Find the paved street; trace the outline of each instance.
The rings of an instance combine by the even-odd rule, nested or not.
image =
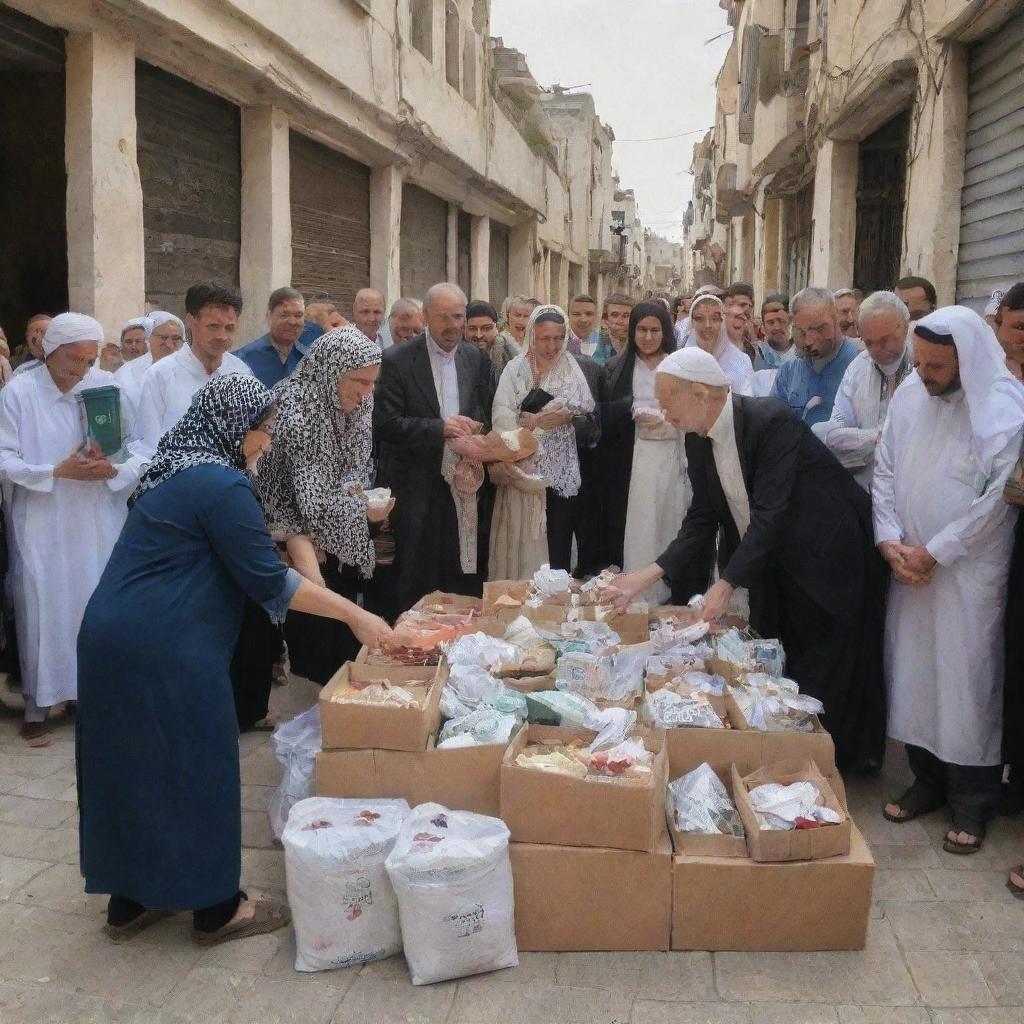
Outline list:
[[[903,765],[891,765],[886,781],[850,787],[852,810],[879,863],[869,944],[863,953],[778,954],[704,953],[524,954],[518,970],[414,990],[400,958],[352,970],[302,976],[291,970],[292,938],[289,930],[204,952],[191,944],[185,915],[160,925],[125,945],[112,945],[101,933],[103,898],[83,896],[78,868],[72,725],[63,722],[50,749],[30,750],[18,739],[13,715],[0,718],[0,1023],[89,1022],[100,1024],[179,1024],[184,1021],[319,1024],[546,1022],[661,1024],[1018,1024],[1024,1017],[1024,906],[1009,895],[1003,885],[1007,868],[1024,858],[1024,822],[998,820],[981,854],[958,858],[941,852],[942,816],[900,826],[887,823],[876,813],[880,798],[902,782]],[[279,771],[267,736],[243,737],[243,883],[251,892],[283,893],[283,854],[274,848],[264,808]],[[313,702],[315,689],[298,680],[273,696],[279,712],[290,715]]]

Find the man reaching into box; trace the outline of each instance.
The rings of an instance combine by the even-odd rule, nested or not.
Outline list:
[[[730,395],[728,380],[714,358],[696,347],[675,352],[658,365],[656,393],[667,420],[684,432],[693,500],[677,537],[651,566],[616,578],[619,608],[663,576],[671,583],[673,603],[685,603],[694,593],[704,593],[702,616],[709,621],[724,613],[736,587],[750,590],[751,625],[764,636],[779,636],[787,652],[787,671],[805,691],[825,703],[824,723],[834,737],[840,769],[878,770],[884,750],[884,700],[881,665],[881,632],[884,603],[884,568],[873,547],[870,504],[866,494],[806,426],[778,400]],[[711,583],[719,530],[719,579]]]

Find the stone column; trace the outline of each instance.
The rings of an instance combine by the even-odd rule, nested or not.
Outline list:
[[[852,141],[826,140],[818,154],[814,186],[813,219],[809,280],[816,285],[835,289],[851,285],[853,281],[856,225],[856,195],[858,175],[858,144]]]
[[[926,64],[921,67],[918,94],[924,100],[913,110],[910,133],[903,246],[899,276],[924,276],[935,284],[940,306],[955,302],[961,207],[961,191],[964,179],[966,149],[968,86],[967,58],[964,46],[954,45],[950,49],[940,92],[935,94]]]
[[[65,157],[67,169],[67,223],[69,306],[74,311],[92,315],[101,322],[108,336],[117,336],[124,321],[145,312],[145,270],[142,191],[136,155],[135,55],[133,42],[105,31],[69,34],[66,45],[66,108]]]
[[[274,289],[291,284],[292,259],[290,180],[289,123],[287,115],[274,106],[261,105],[241,108],[241,225],[240,286],[245,302],[237,342],[242,345],[266,332],[266,301]]]
[[[447,212],[446,255],[446,280],[453,283],[459,283],[458,249],[459,207],[453,203],[449,203]]]
[[[397,165],[389,164],[373,168],[370,179],[370,284],[385,295],[387,309],[401,294],[400,258],[401,250],[401,224],[403,173]]]
[[[471,240],[471,298],[489,302],[490,219],[487,215],[478,216],[474,215],[472,219]]]
[[[510,233],[509,258],[509,294],[530,296],[534,293],[535,273],[534,259],[538,249],[537,238],[537,219],[531,219],[513,227]]]

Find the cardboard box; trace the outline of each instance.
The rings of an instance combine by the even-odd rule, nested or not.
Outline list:
[[[666,818],[675,853],[699,857],[726,857],[747,858],[747,850],[745,837],[738,837],[722,834],[709,834],[680,831],[677,826],[675,810],[671,794],[666,795]],[[731,780],[724,784],[732,797]]]
[[[851,824],[848,814],[827,780],[815,764],[809,761],[801,764],[785,763],[766,766],[743,778],[733,766],[733,797],[747,834],[747,848],[751,859],[758,862],[781,862],[799,860],[814,860],[849,854],[851,839]],[[748,795],[750,789],[766,783],[792,784],[801,781],[810,781],[819,788],[822,804],[842,817],[840,823],[813,829],[778,830],[761,828]]]
[[[699,617],[699,611],[687,606],[662,605],[651,608],[649,612],[649,622],[652,627],[664,621],[673,621],[680,626],[687,626],[693,624]],[[720,617],[709,625],[709,635],[715,635],[727,632],[730,628],[749,629],[749,622],[741,616],[731,614]]]
[[[500,811],[500,767],[506,747],[502,744],[437,750],[432,741],[428,748],[417,752],[386,750],[324,750],[316,758],[316,792],[317,796],[363,798],[404,798],[412,807],[425,802],[437,802],[447,807],[497,817]]]
[[[874,861],[861,833],[853,827],[849,854],[824,860],[782,863],[756,863],[749,859],[677,855],[673,859],[673,950],[799,951],[864,949],[871,907]]]
[[[433,668],[374,666],[352,662],[344,664],[322,690],[319,698],[323,749],[366,748],[423,751],[439,726],[439,699],[448,675],[447,667]],[[370,681],[384,678],[394,685],[404,686],[421,699],[418,707],[400,707],[334,703],[331,696],[344,690],[354,681]]]
[[[609,951],[620,950],[663,951],[669,948],[671,936],[672,857],[668,834],[663,828],[654,853],[601,848],[572,847],[512,842],[509,847],[514,880],[516,937],[519,951]]]
[[[596,733],[559,727],[527,725],[514,737],[505,753],[501,769],[501,814],[515,842],[654,851],[664,828],[664,806],[667,782],[667,764],[663,732],[638,728],[631,734],[642,738],[647,748],[655,752],[651,777],[644,785],[580,779],[567,775],[520,767],[514,761],[529,743],[555,744],[576,741],[586,746],[595,738]]]
[[[561,625],[569,620],[570,612],[578,612],[578,618],[582,621],[604,621],[620,638],[623,646],[648,642],[650,637],[647,613],[626,612],[599,616],[597,606],[574,609],[565,606],[544,605],[534,608],[524,608],[519,612],[537,625],[556,632]]]
[[[413,610],[422,610],[428,608],[439,611],[445,614],[453,614],[473,611],[482,615],[483,601],[479,598],[463,595],[435,591],[426,595],[413,605]]]

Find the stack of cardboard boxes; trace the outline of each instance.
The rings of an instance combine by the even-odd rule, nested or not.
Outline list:
[[[817,722],[812,732],[759,732],[749,728],[734,701],[723,699],[731,729],[635,729],[655,756],[650,780],[642,785],[623,785],[539,771],[515,764],[527,743],[590,743],[592,733],[532,724],[523,725],[505,745],[436,749],[440,692],[447,680],[446,664],[414,668],[386,664],[363,651],[358,662],[344,666],[321,694],[323,749],[317,758],[316,792],[323,797],[404,797],[411,806],[428,801],[503,818],[510,830],[516,906],[516,933],[520,950],[798,950],[863,948],[866,936],[875,864],[861,835],[846,813],[845,790],[836,769],[832,739]],[[706,762],[721,777],[744,819],[748,839],[678,833],[668,804],[667,783]],[[814,779],[829,806],[843,814],[843,824],[801,833],[759,831],[745,796],[748,786],[797,778]],[[473,628],[498,636],[519,613],[539,624],[555,627],[570,615],[594,616],[594,609],[573,609],[556,599],[534,608],[517,607],[501,596],[525,593],[525,583],[489,584],[483,601],[432,594],[420,604],[444,610],[480,610]],[[332,702],[332,696],[355,680],[381,679],[418,688],[419,708],[364,707]],[[626,644],[648,639],[648,616],[629,612],[608,621]],[[505,681],[523,690],[554,689],[554,676]],[[711,667],[735,681],[735,668],[722,662]]]

